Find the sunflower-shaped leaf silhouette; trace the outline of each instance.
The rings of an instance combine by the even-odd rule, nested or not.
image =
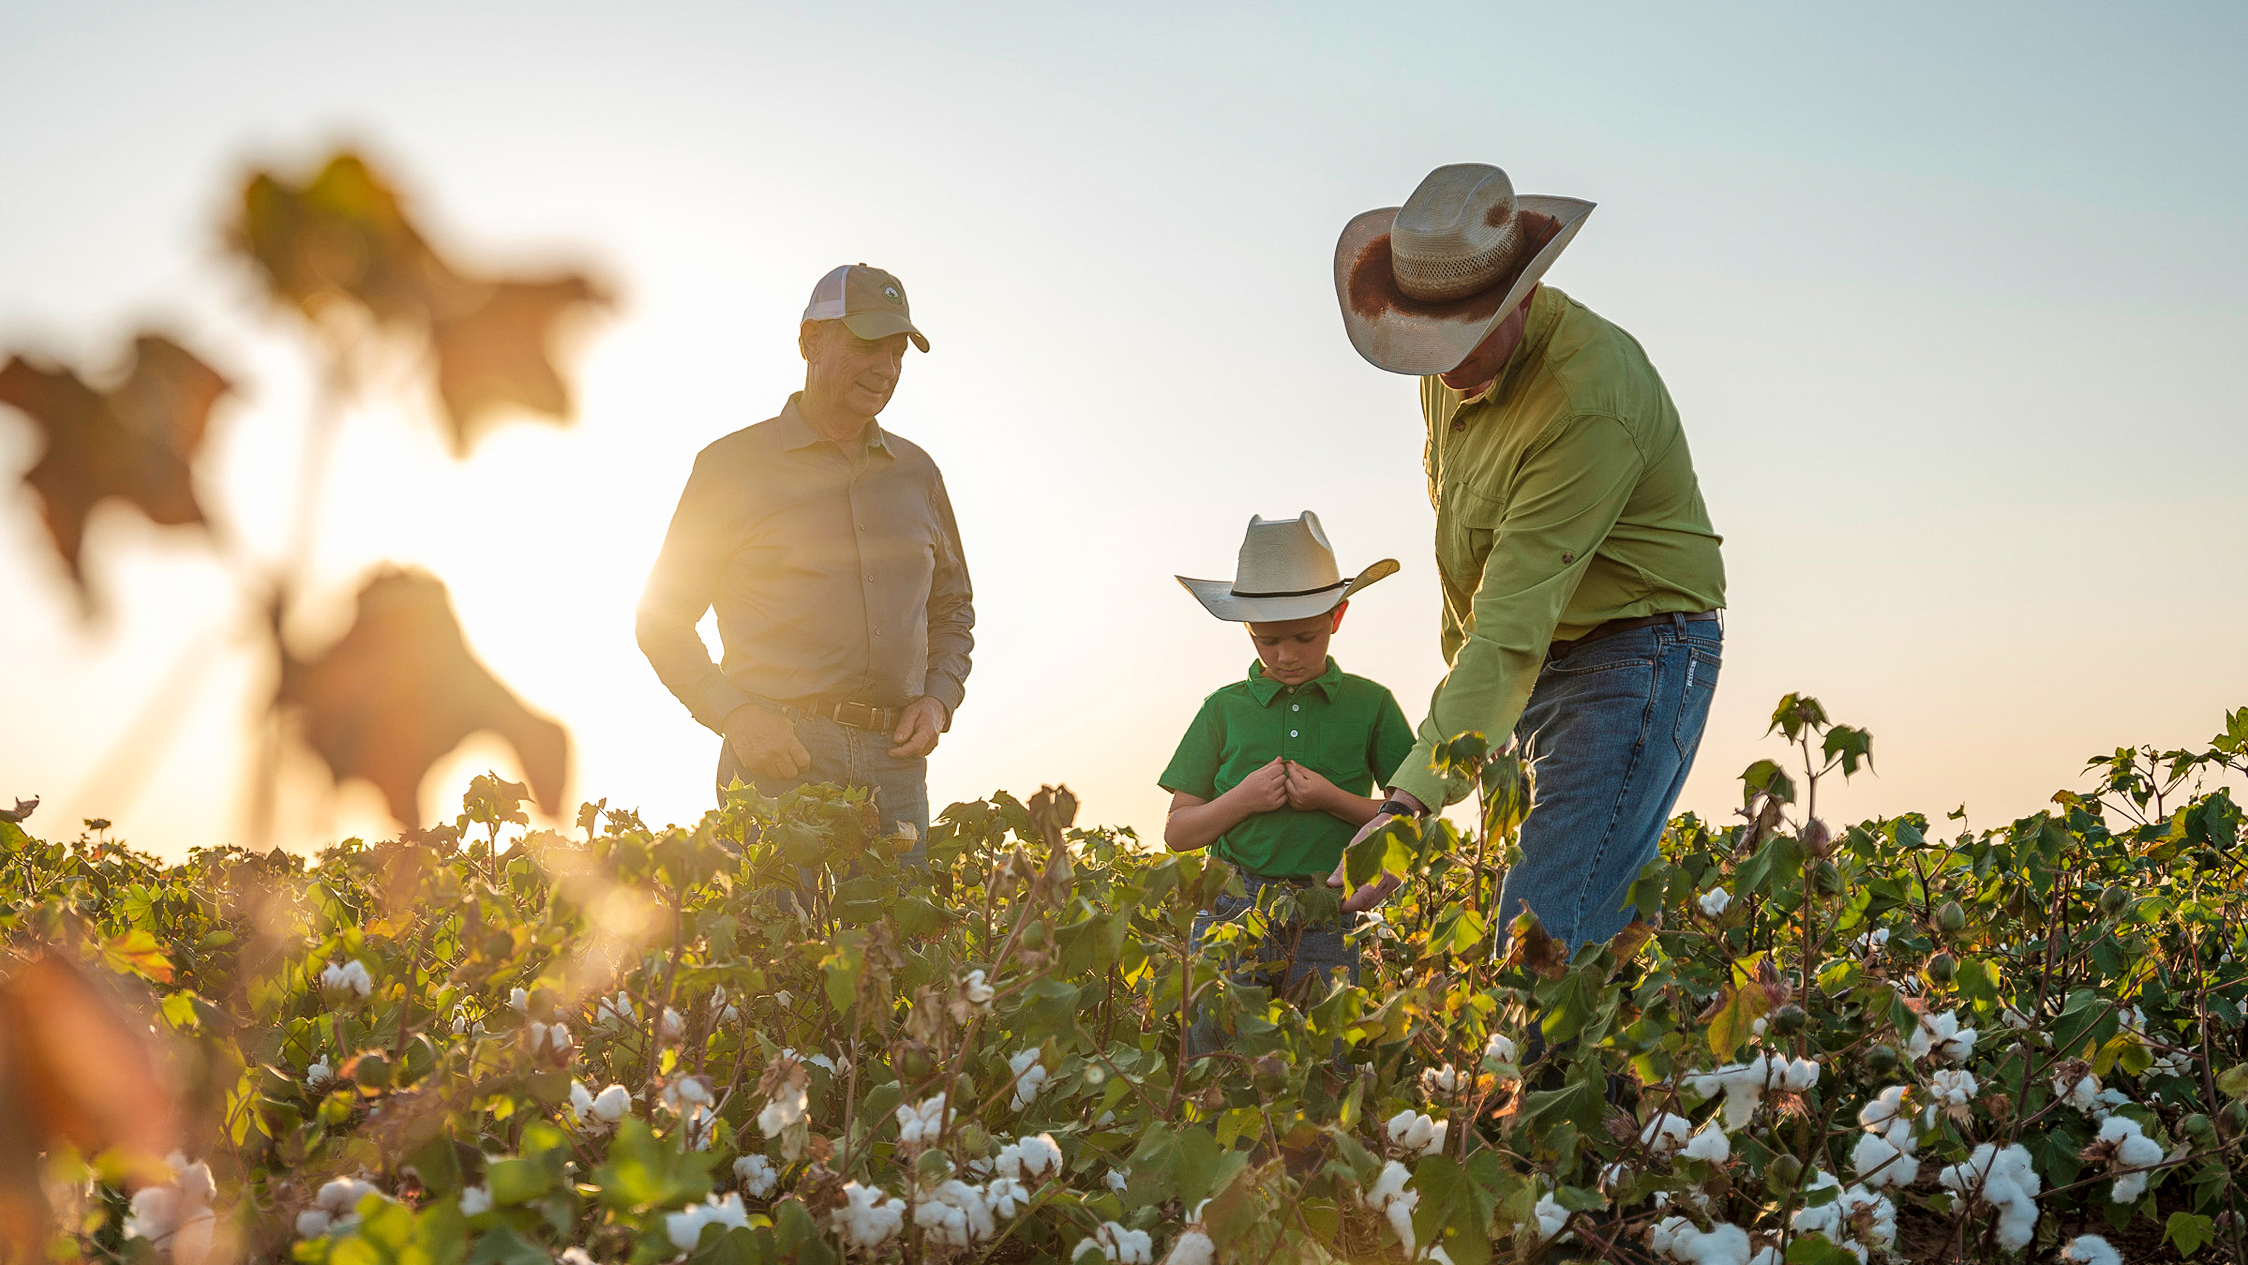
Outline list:
[[[66,366],[43,366],[16,355],[0,367],[0,402],[22,411],[41,431],[45,441],[40,457],[22,478],[40,497],[43,517],[55,547],[84,601],[92,602],[81,556],[86,520],[96,505],[112,496],[131,502],[158,525],[192,525],[206,521],[193,487],[193,463],[202,445],[213,404],[231,388],[225,378],[175,342],[146,332],[135,338],[130,362],[115,386],[97,391]]]
[[[571,412],[570,391],[552,360],[553,329],[566,314],[606,303],[602,290],[585,275],[572,273],[536,280],[481,276],[456,267],[436,251],[414,225],[397,193],[357,155],[341,152],[301,186],[260,171],[245,186],[241,213],[230,234],[233,246],[256,266],[274,297],[317,322],[342,309],[354,309],[378,325],[421,338],[456,455],[464,455],[501,412],[517,409],[565,421]]]
[[[278,703],[301,717],[304,736],[338,780],[366,777],[383,793],[392,816],[408,826],[419,826],[418,789],[430,766],[474,732],[492,731],[511,743],[542,811],[559,812],[569,752],[568,736],[562,725],[529,709],[476,659],[466,643],[443,583],[426,573],[386,567],[368,580],[358,594],[355,622],[342,639],[314,660],[284,659]]]

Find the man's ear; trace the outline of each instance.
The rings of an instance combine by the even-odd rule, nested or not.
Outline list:
[[[821,333],[819,322],[807,320],[800,323],[799,336],[799,349],[801,357],[808,362],[812,361]]]
[[[1347,599],[1337,605],[1332,612],[1332,621],[1330,632],[1338,631],[1349,606]]]

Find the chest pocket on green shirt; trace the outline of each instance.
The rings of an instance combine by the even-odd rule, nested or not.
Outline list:
[[[1437,542],[1438,561],[1445,578],[1472,592],[1477,585],[1505,511],[1505,501],[1464,484],[1456,484],[1445,490],[1441,528]]]

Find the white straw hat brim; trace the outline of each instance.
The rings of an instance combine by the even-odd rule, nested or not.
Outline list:
[[[1455,368],[1526,297],[1578,232],[1595,204],[1581,199],[1543,195],[1517,195],[1517,209],[1551,218],[1558,226],[1508,284],[1450,302],[1430,303],[1413,300],[1396,290],[1388,259],[1388,238],[1399,207],[1365,212],[1348,222],[1338,242],[1334,263],[1336,292],[1349,338],[1357,351],[1374,366],[1393,372],[1418,375],[1440,374]]]
[[[1233,581],[1175,577],[1213,616],[1231,623],[1274,623],[1309,618],[1329,612],[1360,590],[1400,570],[1395,559],[1385,559],[1371,565],[1356,576],[1332,588],[1313,593],[1278,596],[1246,596],[1233,593]]]

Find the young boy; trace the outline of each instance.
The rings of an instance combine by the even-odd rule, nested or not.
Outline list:
[[[1370,795],[1414,747],[1414,734],[1389,690],[1373,681],[1343,673],[1327,651],[1352,595],[1399,569],[1395,560],[1381,560],[1346,581],[1315,515],[1308,510],[1296,518],[1271,521],[1251,517],[1232,582],[1177,578],[1215,617],[1246,625],[1257,656],[1246,677],[1207,696],[1159,783],[1172,794],[1164,841],[1174,852],[1210,847],[1239,871],[1246,897],[1221,896],[1195,922],[1197,945],[1216,921],[1241,918],[1269,887],[1303,887],[1326,881],[1357,829],[1374,816],[1382,801]],[[1354,915],[1326,925],[1270,928],[1260,957],[1288,964],[1283,989],[1293,996],[1312,972],[1344,971],[1357,982],[1358,957],[1343,935]],[[1215,1027],[1206,1018],[1195,1023],[1189,1049],[1197,1055],[1217,1047]]]

